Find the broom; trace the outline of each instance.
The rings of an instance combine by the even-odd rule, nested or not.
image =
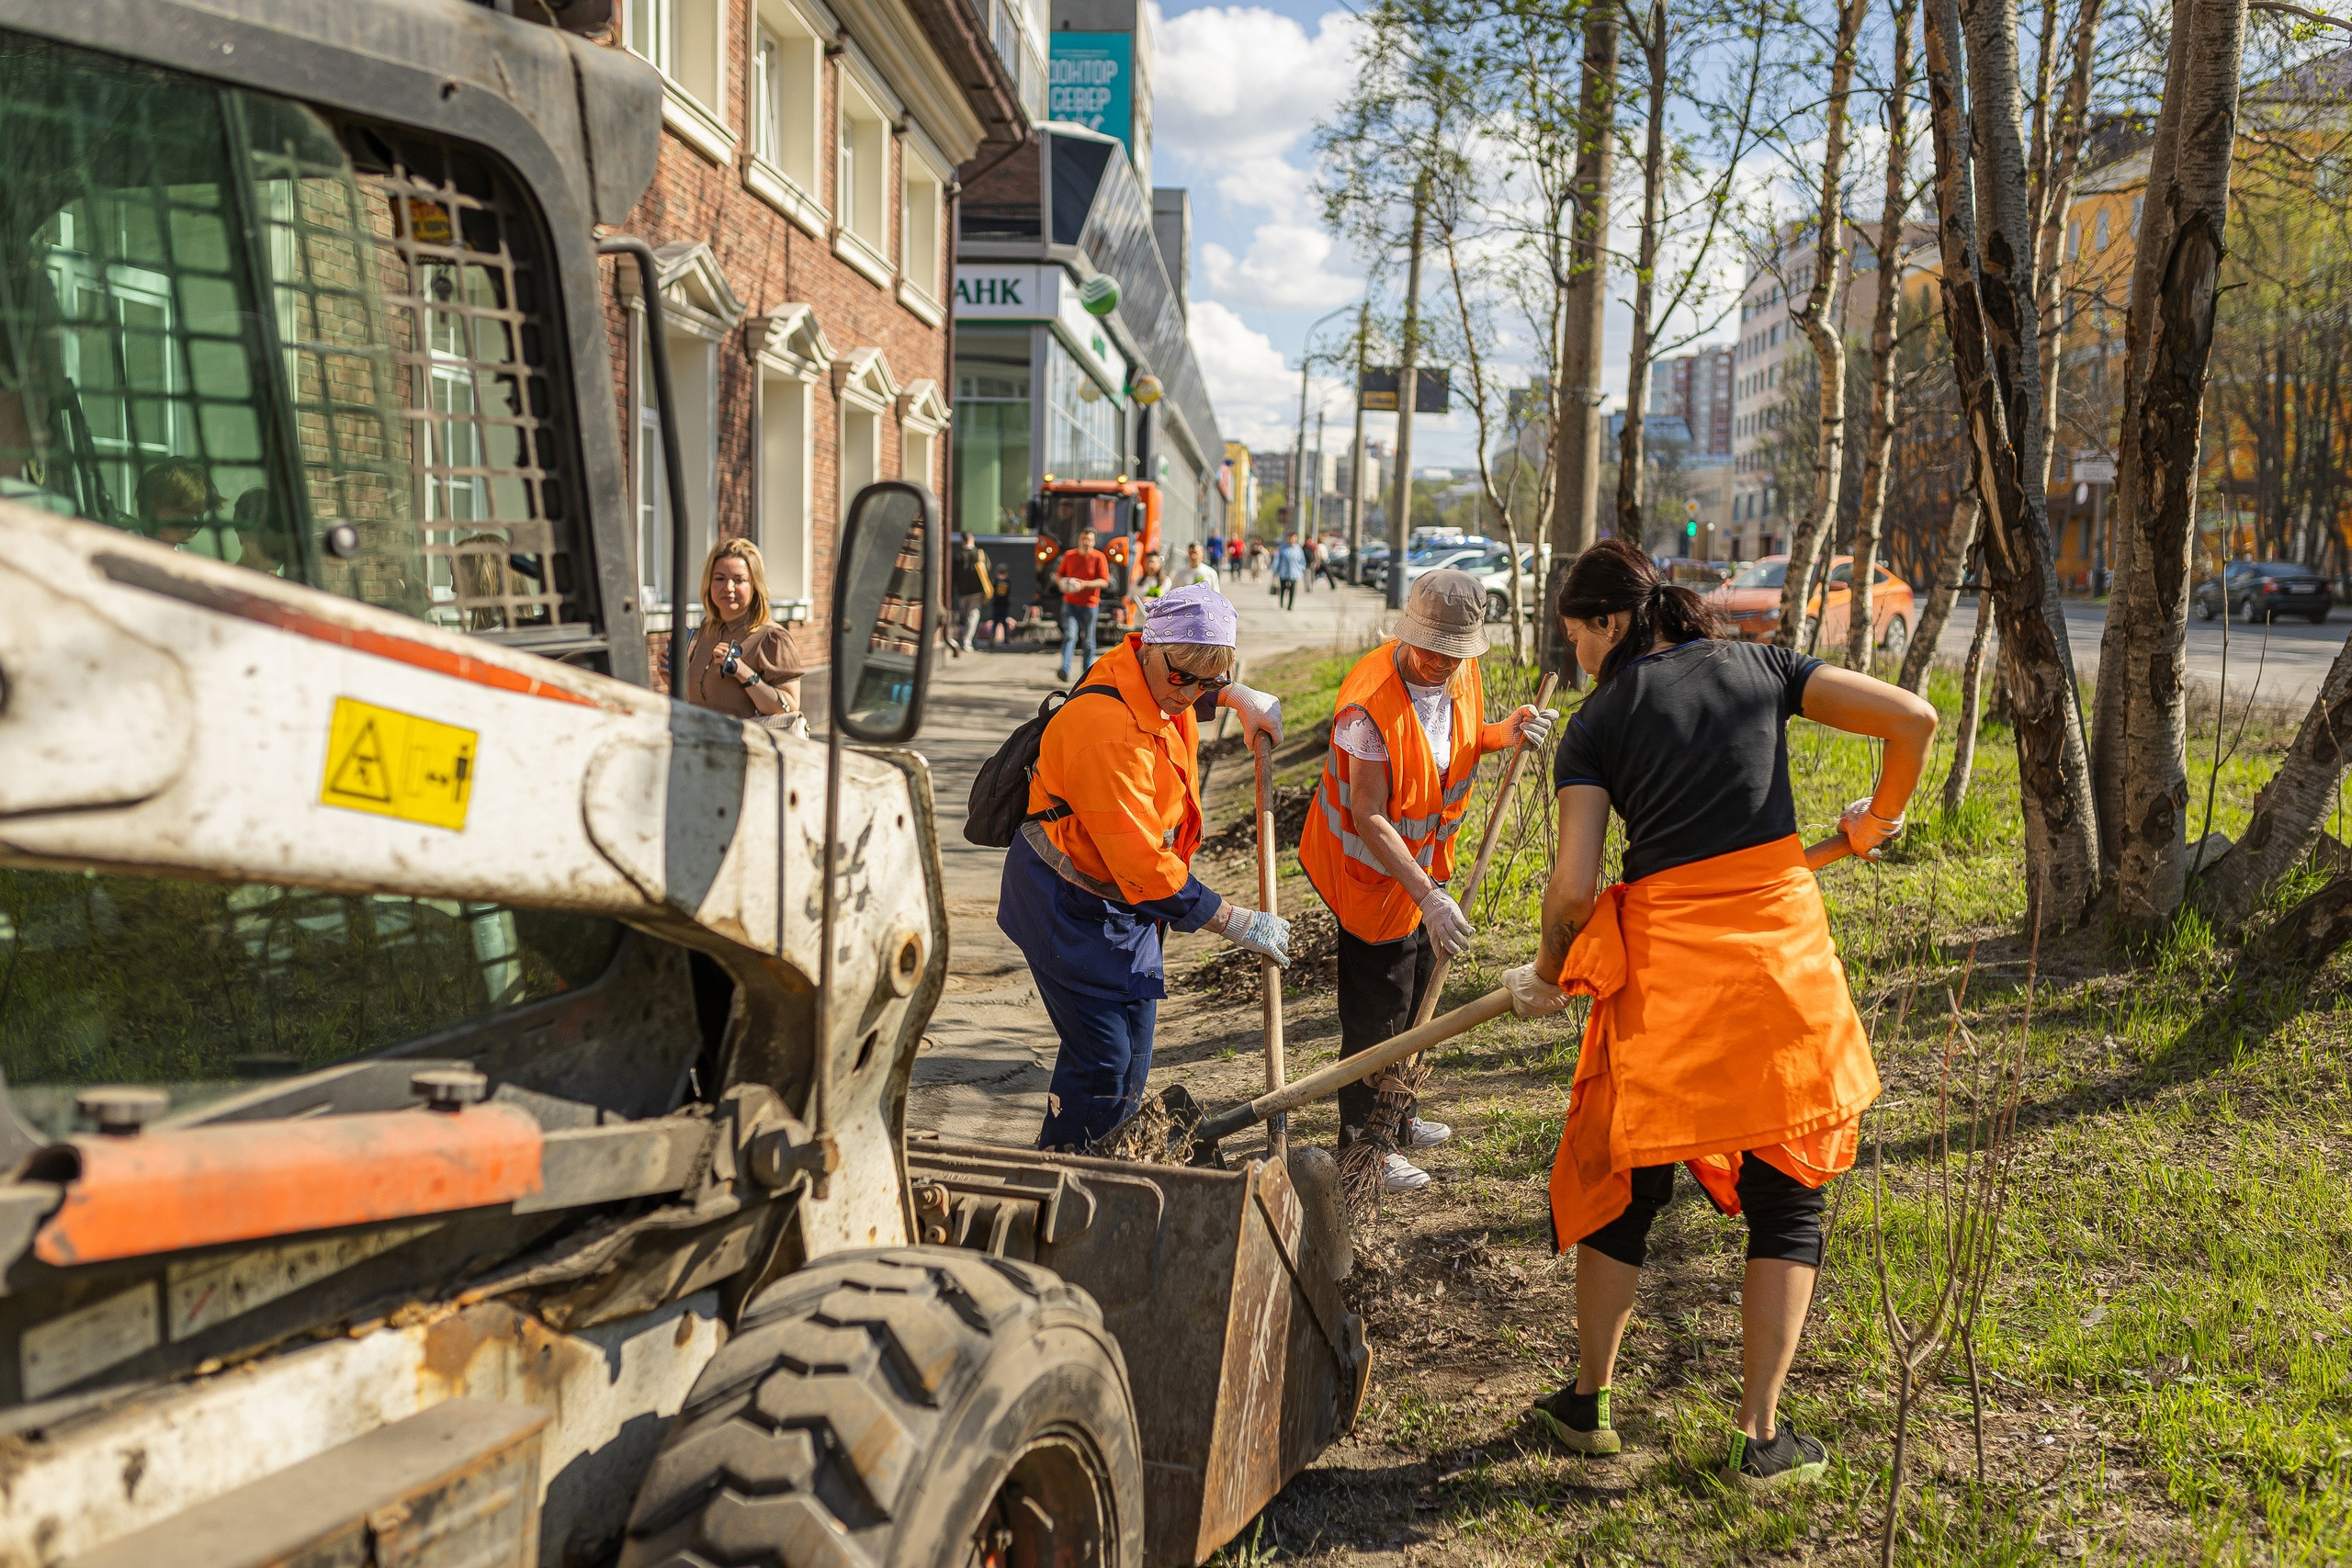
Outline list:
[[[1407,1108],[1413,1104],[1431,1075],[1430,1068],[1418,1054],[1390,1068],[1378,1082],[1376,1104],[1364,1132],[1340,1156],[1341,1194],[1352,1211],[1367,1213],[1376,1211],[1382,1188],[1381,1173],[1385,1156],[1396,1149]],[[1471,903],[1495,851],[1504,818],[1529,751],[1522,736],[1514,750],[1489,812],[1479,850],[1458,901],[1465,907]],[[1437,958],[1412,1021],[1415,1030],[1428,1023],[1433,1016],[1453,957],[1442,953]],[[1532,703],[1539,710],[1547,707],[1557,684],[1557,674],[1544,674]]]

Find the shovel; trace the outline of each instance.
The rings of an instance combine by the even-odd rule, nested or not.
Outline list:
[[[1276,912],[1277,891],[1276,833],[1272,805],[1272,739],[1264,731],[1259,731],[1253,747],[1259,892],[1260,905],[1269,915]],[[1263,1050],[1266,1088],[1270,1094],[1283,1089],[1286,1073],[1282,998],[1282,967],[1271,958],[1261,958]],[[1268,1156],[1275,1161],[1284,1158],[1286,1148],[1286,1115],[1276,1113],[1268,1119]]]

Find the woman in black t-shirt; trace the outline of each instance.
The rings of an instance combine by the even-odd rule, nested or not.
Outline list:
[[[1912,694],[1785,649],[1713,639],[1708,611],[1692,592],[1667,583],[1631,544],[1607,539],[1576,560],[1555,606],[1562,630],[1598,687],[1568,722],[1555,761],[1560,836],[1536,962],[1505,976],[1521,1018],[1559,1010],[1574,990],[1595,998],[1550,1190],[1556,1247],[1577,1247],[1578,1380],[1536,1404],[1535,1420],[1578,1452],[1618,1452],[1608,1397],[1617,1348],[1631,1313],[1651,1221],[1672,1194],[1674,1163],[1685,1161],[1720,1209],[1744,1214],[1750,1229],[1742,1303],[1745,1390],[1727,1468],[1733,1479],[1761,1485],[1823,1470],[1825,1445],[1775,1423],[1778,1394],[1797,1346],[1821,1258],[1825,1183],[1852,1165],[1860,1114],[1880,1088],[1810,869],[1849,851],[1871,859],[1897,833],[1937,727],[1934,708]],[[1844,843],[1807,852],[1799,839],[1787,763],[1786,723],[1794,716],[1885,740],[1879,786],[1838,818]],[[1596,890],[1611,809],[1626,824],[1623,882]]]

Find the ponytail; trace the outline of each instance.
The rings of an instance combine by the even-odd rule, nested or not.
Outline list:
[[[1714,615],[1695,591],[1666,581],[1645,552],[1622,538],[1604,538],[1577,557],[1564,581],[1555,609],[1558,616],[1590,621],[1619,613],[1631,613],[1629,627],[1606,658],[1597,679],[1603,682],[1625,665],[1645,655],[1657,639],[1674,646],[1717,636]]]

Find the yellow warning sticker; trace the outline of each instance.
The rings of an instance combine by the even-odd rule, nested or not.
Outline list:
[[[322,804],[452,829],[462,829],[468,814],[478,732],[340,696],[334,708],[321,798]]]

